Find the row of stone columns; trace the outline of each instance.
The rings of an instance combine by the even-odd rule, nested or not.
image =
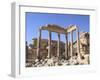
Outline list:
[[[41,29],[39,29],[39,34],[37,47],[37,57],[41,56],[40,55],[40,50],[41,38]],[[51,31],[49,31],[49,35],[48,44],[48,58],[51,58]],[[58,45],[57,50],[57,57],[61,56],[60,55],[60,34],[58,32],[58,43],[57,47]]]
[[[49,31],[49,35],[48,42],[48,58],[51,58],[51,31]],[[57,57],[61,56],[60,55],[60,34],[58,32],[58,39],[57,52]]]
[[[73,31],[69,32],[70,36],[70,41],[69,46],[70,44],[70,51],[67,50],[69,50],[68,47],[68,37],[66,37],[66,45],[65,44],[66,48],[65,46],[66,59],[67,58],[69,57],[69,51],[70,53],[71,58],[73,55],[73,33],[74,29]],[[76,29],[76,34],[77,46],[77,52],[79,59],[80,57],[80,53],[79,55],[80,50],[79,45],[79,31],[77,27],[76,27],[75,31]],[[69,34],[67,32],[67,35],[66,36]]]
[[[37,48],[37,57],[41,56],[40,55],[40,51],[41,37],[41,29],[39,29],[39,34]],[[71,31],[70,34],[70,55],[72,58],[73,54],[73,31]],[[69,51],[68,46],[68,33],[65,34],[66,39],[65,48],[65,56],[68,60],[69,54],[69,53],[68,49]],[[48,44],[48,58],[51,58],[51,31],[49,31],[49,35]],[[58,33],[58,38],[57,51],[57,56],[59,59],[60,55],[60,33]],[[77,27],[76,29],[77,43],[77,52],[79,55],[79,32]]]
[[[70,56],[73,56],[73,31],[69,32],[71,33],[66,33],[65,37],[66,35],[66,37],[65,50],[65,55],[66,59],[69,59]],[[68,45],[68,42],[68,34],[70,34],[70,41]],[[68,46],[70,46],[70,49],[68,49]],[[70,53],[70,54],[69,55],[69,53]]]

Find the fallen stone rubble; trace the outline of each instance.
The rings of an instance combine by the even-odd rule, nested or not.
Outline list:
[[[39,60],[39,59],[34,60],[33,62],[29,63],[26,64],[27,67],[43,67],[43,66],[45,67],[48,66],[46,67],[51,66],[60,66],[73,65],[77,65],[81,64],[79,65],[88,64],[88,59],[83,60],[81,59],[82,60],[79,59],[75,56],[72,57],[72,58],[68,60],[64,59],[59,59],[56,57],[48,58]]]

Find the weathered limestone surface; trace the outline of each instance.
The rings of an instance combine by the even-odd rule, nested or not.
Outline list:
[[[88,45],[90,45],[89,34],[88,32],[82,32],[80,35],[80,54],[83,56],[81,57],[85,59],[82,59],[83,62],[82,63],[86,64],[84,63],[89,64],[90,63],[90,59],[89,61],[90,57],[89,59],[90,55],[90,51],[88,50],[90,50],[90,46]]]

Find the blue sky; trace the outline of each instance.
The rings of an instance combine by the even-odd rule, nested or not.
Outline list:
[[[79,31],[81,32],[86,31],[84,32],[89,32],[89,17],[90,19],[89,15],[81,15],[77,14],[79,15],[73,14],[55,14],[51,13],[53,14],[49,13],[40,13],[26,12],[25,17],[26,15],[26,20],[25,18],[26,24],[26,40],[28,43],[28,44],[32,43],[32,38],[37,38],[38,36],[38,31],[39,27],[40,27],[47,24],[54,24],[64,27],[64,28],[72,24],[75,25],[77,25],[79,27]],[[48,39],[48,31],[42,31],[42,38],[47,39]],[[58,39],[57,34],[57,33],[52,32],[52,40],[56,40]],[[61,38],[60,36],[61,41],[65,42],[65,35],[61,34]],[[76,38],[75,31],[73,35],[74,37],[74,41],[76,40],[75,36]]]

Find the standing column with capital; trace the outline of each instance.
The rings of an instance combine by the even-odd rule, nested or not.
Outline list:
[[[40,50],[41,38],[41,29],[39,29],[39,35],[37,43],[37,58],[41,57],[40,56]]]
[[[48,58],[51,58],[51,32],[49,30],[49,35],[48,46]]]
[[[58,32],[58,40],[57,51],[57,56],[59,59],[60,55],[60,34]]]
[[[70,34],[71,46],[70,53],[72,54],[70,54],[72,58],[73,54],[73,31],[71,31]]]

